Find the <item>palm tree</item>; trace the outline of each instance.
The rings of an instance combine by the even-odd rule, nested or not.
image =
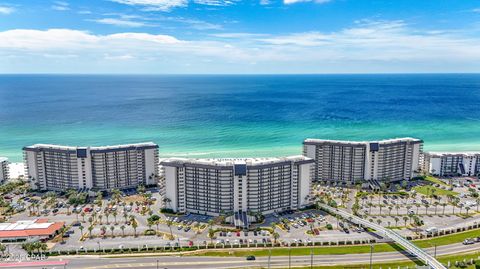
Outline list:
[[[462,210],[464,206],[463,202],[462,204],[461,202],[458,207],[459,207],[460,211],[459,215],[460,214],[462,214]]]
[[[382,215],[382,208],[385,206],[382,204],[380,204],[378,205],[379,209],[379,215]]]
[[[417,215],[418,215],[418,211],[421,206],[420,204],[416,203],[415,202],[416,209],[417,207],[416,214]]]
[[[434,215],[437,215],[437,208],[439,204],[440,203],[436,201],[436,202],[433,203],[434,207]]]
[[[2,258],[4,255],[6,250],[6,246],[4,244],[0,243],[0,251],[2,254]]]
[[[448,204],[444,202],[440,205],[443,207],[442,215],[445,215],[445,209]]]
[[[93,225],[90,225],[88,228],[89,234],[90,239],[92,236],[92,230],[94,229]]]
[[[98,217],[100,225],[101,224],[102,224],[103,215],[99,215]]]
[[[454,216],[455,212],[455,208],[458,204],[458,201],[456,199],[452,199],[452,203],[451,201],[452,207],[452,213]]]
[[[122,231],[122,237],[124,237],[125,236],[124,231],[126,227],[124,226],[126,225],[121,225],[120,228]]]
[[[129,222],[128,221],[128,215],[125,211],[123,214],[124,220],[125,218],[125,223]]]
[[[134,234],[135,238],[137,236],[136,231],[136,230],[138,226],[138,224],[135,218],[134,217],[131,221],[131,225],[134,230]]]
[[[398,216],[399,215],[399,211],[400,207],[399,205],[395,205],[396,211],[396,215]]]
[[[166,224],[169,228],[170,232],[170,237],[169,235],[170,240],[173,240],[173,234],[171,226],[172,226],[172,221],[168,218],[167,217]],[[210,226],[210,222],[213,220],[209,220],[209,224]],[[211,225],[210,228],[211,230]]]
[[[465,207],[466,213],[467,217],[468,215],[468,213],[471,208],[468,206]]]
[[[377,219],[377,223],[379,226],[382,222],[380,219]]]
[[[79,228],[81,232],[81,237],[83,237],[83,233],[84,227],[83,225],[80,225]]]
[[[369,215],[371,215],[371,210],[373,205],[370,201],[367,205],[369,206]]]
[[[273,236],[274,240],[274,246],[276,244],[277,240],[280,236],[277,232],[274,232],[272,236]]]
[[[396,228],[399,220],[401,220],[397,217],[394,217],[395,222],[395,226]]]
[[[82,211],[81,214],[83,223],[84,221],[85,223],[85,212]]]
[[[156,220],[155,222],[156,228],[156,233],[158,236],[159,230],[159,228],[160,220]]]
[[[407,211],[407,215],[409,211],[410,211],[412,207],[411,205],[407,205],[406,207]]]
[[[404,223],[405,228],[407,226],[407,222],[409,219],[409,217],[405,216],[403,217]]]
[[[113,239],[114,235],[115,226],[111,225],[113,226],[110,226],[111,234],[111,235]]]
[[[117,211],[114,211],[112,215],[113,215],[115,224],[117,224],[117,213],[118,215]]]
[[[428,212],[429,204],[424,204],[425,209],[425,213],[427,216]]]
[[[106,224],[109,224],[109,215],[110,215],[109,211],[106,211],[105,214],[106,220]]]

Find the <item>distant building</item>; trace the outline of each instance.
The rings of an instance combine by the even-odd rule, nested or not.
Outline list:
[[[165,170],[165,194],[168,201],[165,206],[177,212],[189,212],[216,216],[221,214],[247,212],[264,214],[292,209],[298,209],[311,204],[310,197],[311,171],[312,160],[303,156],[295,156],[283,158],[257,158],[235,159],[182,159],[178,158],[165,160],[161,163]]]
[[[306,139],[304,142],[304,156],[315,159],[314,179],[321,181],[329,181],[343,183],[348,183],[361,182],[365,180],[372,180],[380,182],[390,182],[410,179],[416,175],[420,170],[420,165],[422,161],[422,155],[423,141],[418,139],[410,138],[400,138],[378,141],[345,141],[313,139]]]
[[[5,241],[15,241],[38,240],[50,239],[59,233],[60,229],[64,228],[65,222],[50,222],[46,219],[36,219],[34,220],[17,221],[12,223],[0,223],[0,242]]]
[[[158,175],[158,146],[152,142],[145,143],[98,147],[74,147],[42,144],[38,144],[24,148],[24,158],[27,171],[27,178],[31,183],[32,188],[40,190],[55,190],[59,191],[71,189],[105,190],[134,188],[140,184],[149,185],[156,184]]]
[[[2,184],[6,182],[10,178],[9,173],[9,163],[7,158],[1,157],[0,158],[0,184]]]
[[[480,175],[480,152],[446,152],[442,153],[438,152],[429,152],[425,154],[425,170],[429,172],[430,174],[438,176],[471,176]]]

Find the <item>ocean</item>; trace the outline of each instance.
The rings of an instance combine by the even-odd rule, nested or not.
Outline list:
[[[231,75],[213,76],[167,75],[0,75],[0,156],[5,156],[14,162],[22,161],[22,147],[36,143],[88,146],[152,141],[160,145],[160,157],[264,157],[302,154],[302,141],[306,138],[373,140],[409,136],[423,139],[425,151],[469,151],[480,150],[480,74],[386,74],[382,75]]]

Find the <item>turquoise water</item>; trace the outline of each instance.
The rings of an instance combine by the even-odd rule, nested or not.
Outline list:
[[[88,76],[46,75],[0,75],[0,156],[7,156],[13,161],[22,161],[22,146],[38,143],[51,143],[71,145],[102,145],[148,141],[159,143],[161,156],[221,157],[274,156],[301,154],[302,142],[306,137],[315,138],[361,140],[411,136],[425,140],[425,149],[439,151],[480,150],[480,75],[452,74],[448,75],[309,75],[287,76]]]

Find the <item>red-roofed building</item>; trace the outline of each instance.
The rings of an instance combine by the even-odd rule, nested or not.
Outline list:
[[[23,241],[29,239],[50,239],[57,235],[62,228],[64,227],[65,223],[63,222],[50,222],[46,219],[37,219],[35,220],[19,221],[12,223],[0,223],[0,241]]]

